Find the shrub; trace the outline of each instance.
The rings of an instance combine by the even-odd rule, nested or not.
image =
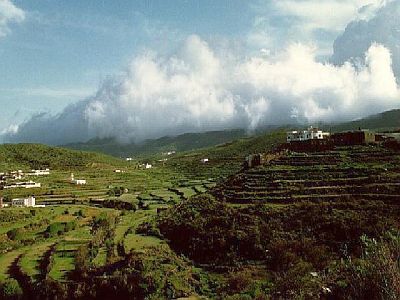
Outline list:
[[[15,241],[17,240],[21,240],[23,235],[23,229],[19,228],[14,228],[7,232],[7,237],[11,240]]]
[[[12,278],[5,280],[1,287],[1,291],[2,297],[0,298],[7,299],[21,299],[23,294],[23,293],[22,289],[17,280],[16,280]]]
[[[389,233],[379,241],[362,236],[363,250],[363,256],[359,259],[349,258],[342,263],[334,273],[333,288],[333,292],[337,297],[347,299],[399,299],[400,295],[400,237],[399,233],[394,235]]]

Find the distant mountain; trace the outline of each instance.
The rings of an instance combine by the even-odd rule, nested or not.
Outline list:
[[[151,155],[160,154],[164,152],[173,151],[182,152],[211,147],[231,142],[240,139],[249,137],[245,129],[236,129],[234,130],[215,131],[199,133],[188,133],[176,136],[169,136],[147,141],[137,144],[132,143],[128,144],[122,144],[112,138],[102,139],[93,139],[83,143],[77,143],[64,145],[63,147],[77,150],[92,151],[104,153],[118,157],[143,157]],[[382,131],[387,130],[400,129],[400,109],[397,109],[370,116],[359,120],[337,124],[309,124],[312,125],[317,125],[325,130],[334,132],[350,130],[355,130],[359,128]],[[258,130],[253,136],[254,138],[277,129],[277,127],[269,127]],[[280,127],[280,130],[287,128],[299,129],[298,125],[288,125]]]
[[[354,121],[331,125],[324,125],[323,128],[327,130],[331,128],[333,132],[349,130],[356,130],[360,128],[363,129],[369,129],[378,131],[395,130],[400,130],[400,109],[396,109],[394,110],[388,111],[357,120]]]
[[[127,157],[132,156],[139,157],[157,154],[164,152],[173,151],[181,152],[186,151],[209,147],[230,142],[237,139],[242,138],[247,136],[246,130],[237,129],[235,130],[215,131],[199,133],[188,133],[176,136],[168,136],[152,140],[148,140],[138,144],[131,143],[129,144],[124,144],[118,143],[114,138],[100,139],[93,139],[85,143],[68,144],[63,146],[70,149],[101,152],[118,157]]]

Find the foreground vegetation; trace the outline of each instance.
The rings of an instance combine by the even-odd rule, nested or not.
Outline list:
[[[284,132],[278,131],[253,138],[244,138],[214,147],[173,154],[164,161],[161,153],[141,160],[126,161],[102,155],[36,145],[6,145],[0,148],[0,162],[3,170],[51,167],[51,175],[35,178],[43,187],[34,190],[38,203],[46,203],[46,208],[0,208],[0,299],[173,299],[183,297],[221,299],[398,299],[400,295],[400,225],[399,152],[374,146],[343,148],[324,153],[283,153],[268,164],[251,169],[242,169],[243,158],[248,154],[268,151],[284,140]],[[33,191],[22,189],[0,190],[5,200],[29,195]],[[88,181],[86,186],[73,186],[68,179],[71,173]],[[152,163],[152,169],[141,168],[141,163]],[[200,162],[204,158],[209,158],[207,163]]]

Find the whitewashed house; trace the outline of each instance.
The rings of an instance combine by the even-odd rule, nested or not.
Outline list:
[[[324,131],[317,129],[319,128],[313,128],[312,126],[307,129],[308,130],[297,131],[293,131],[287,132],[287,141],[288,143],[296,141],[303,141],[315,139],[323,139],[327,138],[330,134],[327,132],[322,132]]]
[[[201,162],[204,163],[208,163],[209,161],[209,159],[208,158],[205,158],[201,159]]]
[[[87,183],[85,179],[76,179],[75,180],[74,175],[75,174],[71,173],[71,177],[70,179],[72,184],[79,185],[86,185],[86,183]]]
[[[41,176],[50,175],[50,170],[51,169],[47,168],[43,170],[41,169],[34,170],[36,169],[31,170],[31,173],[26,174],[32,176]]]
[[[18,198],[12,199],[12,206],[15,207],[35,207],[36,205],[35,201],[35,197],[31,196],[27,198]]]
[[[21,188],[39,188],[41,187],[41,183],[37,183],[32,181],[27,181],[29,182],[17,182],[13,184],[4,186],[4,189]]]
[[[145,169],[151,169],[152,167],[152,165],[147,163],[146,162]]]

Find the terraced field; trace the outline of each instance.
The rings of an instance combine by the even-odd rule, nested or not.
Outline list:
[[[9,208],[1,211],[0,224],[3,232],[2,245],[2,251],[0,255],[0,281],[10,278],[16,278],[22,287],[27,286],[27,282],[33,283],[49,278],[61,283],[71,282],[71,277],[77,266],[76,257],[80,247],[86,248],[97,238],[104,236],[95,232],[94,219],[106,214],[117,220],[115,225],[103,232],[113,237],[114,243],[109,244],[104,241],[99,244],[96,254],[92,261],[93,267],[98,268],[106,265],[110,256],[118,257],[116,245],[122,244],[127,254],[132,250],[140,251],[165,243],[158,238],[141,235],[136,233],[137,226],[153,217],[157,212],[157,205],[147,210],[129,211],[124,212],[112,209],[75,205],[77,206],[55,206],[37,209],[32,214],[29,209]],[[46,234],[52,225],[72,223],[76,226],[52,234]],[[15,231],[19,233],[14,237],[9,233]],[[28,227],[27,224],[35,224]]]
[[[280,203],[288,203],[305,200],[316,201],[322,199],[326,201],[353,199],[392,201],[400,201],[400,153],[375,146],[362,146],[353,148],[339,148],[334,151],[313,153],[288,153],[266,165],[243,171],[231,177],[225,182],[214,189],[213,193],[218,197],[232,203],[251,203],[261,201]]]

